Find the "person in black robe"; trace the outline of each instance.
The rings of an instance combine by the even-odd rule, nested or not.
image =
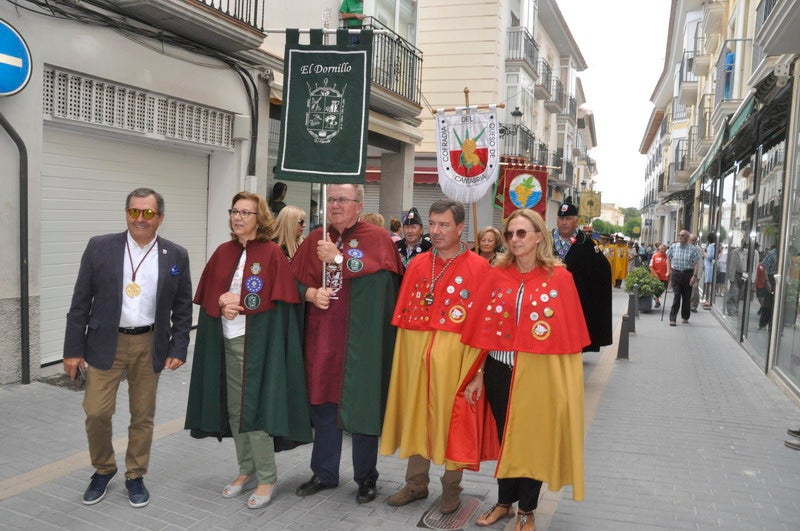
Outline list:
[[[601,347],[612,343],[611,294],[611,273],[610,264],[594,241],[583,232],[577,229],[578,219],[578,209],[573,203],[563,203],[559,208],[557,215],[557,228],[553,230],[554,252],[562,260],[573,277],[583,309],[584,316],[591,340],[591,344],[585,347],[582,352],[597,352]]]

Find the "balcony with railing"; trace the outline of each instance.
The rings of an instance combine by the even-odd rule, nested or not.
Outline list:
[[[575,97],[571,95],[565,95],[564,99],[565,105],[562,111],[559,115],[559,123],[563,120],[567,120],[573,125],[577,124],[577,101]]]
[[[515,124],[501,123],[499,125],[498,132],[501,139],[501,155],[509,157],[514,157],[523,158],[527,161],[531,161],[536,153],[537,149],[534,132],[521,124]]]
[[[678,98],[674,98],[672,104],[672,110],[671,114],[673,123],[677,121],[681,121],[685,120],[689,117],[687,106],[681,102]]]
[[[366,17],[363,22],[363,28],[376,30],[373,39],[372,66],[372,78],[373,88],[370,106],[380,111],[386,112],[393,116],[404,116],[409,103],[419,107],[419,83],[422,65],[422,52],[410,43],[373,17]]]
[[[743,73],[744,55],[749,52],[752,45],[752,39],[731,39],[724,41],[715,64],[716,81],[715,88],[714,109],[712,119],[715,130],[720,128],[725,117],[737,109],[741,101],[741,96],[737,86],[741,83],[739,76]]]
[[[688,181],[691,174],[689,161],[691,156],[690,149],[690,143],[687,138],[676,140],[673,151],[673,162],[670,163],[669,188],[671,192],[684,190],[688,184]]]
[[[264,40],[266,0],[106,0],[106,4],[118,12],[222,52],[235,52],[255,49],[261,46]]]
[[[684,52],[679,71],[679,98],[681,103],[685,105],[692,105],[696,104],[698,93],[698,80],[697,76],[693,71],[692,64],[693,64],[695,52],[691,49]]]
[[[538,52],[538,46],[535,40],[525,28],[517,26],[507,28],[508,47],[506,59],[507,65],[511,66],[519,64],[523,66],[528,70],[530,75],[535,78],[538,74],[537,68]]]
[[[553,77],[552,68],[546,60],[539,58],[537,65],[538,78],[534,85],[534,95],[537,99],[548,100],[551,96],[552,83]]]
[[[756,30],[756,36],[757,48],[767,55],[777,55],[795,53],[800,49],[800,0],[762,0],[757,7]]]
[[[548,149],[548,145],[543,142],[539,142],[534,151],[532,161],[530,161],[534,164],[543,165],[550,165],[550,153]]]
[[[701,158],[705,156],[713,142],[714,136],[714,130],[712,121],[713,109],[713,94],[705,94],[700,98],[700,102],[695,112],[696,122],[696,132],[694,148],[694,152],[697,157]]]
[[[562,82],[559,78],[553,76],[552,81],[552,85],[550,98],[545,101],[545,108],[551,112],[559,113],[565,108],[565,95]]]

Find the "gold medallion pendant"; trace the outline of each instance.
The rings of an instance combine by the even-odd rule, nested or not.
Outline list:
[[[134,298],[141,294],[141,287],[135,282],[131,282],[125,286],[125,292],[129,297]]]

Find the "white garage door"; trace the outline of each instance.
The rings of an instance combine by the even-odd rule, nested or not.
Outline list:
[[[207,224],[208,153],[127,141],[96,135],[45,127],[42,158],[41,269],[41,364],[62,360],[65,322],[81,257],[89,238],[94,235],[125,231],[126,227],[124,211],[125,198],[130,191],[138,187],[149,187],[161,193],[165,200],[165,219],[159,230],[160,235],[187,248],[190,258],[192,279],[195,286],[205,263]]]

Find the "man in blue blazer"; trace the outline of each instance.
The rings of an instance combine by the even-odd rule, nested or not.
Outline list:
[[[163,368],[175,370],[185,363],[192,319],[192,293],[188,254],[184,248],[158,236],[156,231],[164,218],[164,201],[161,195],[149,188],[138,188],[128,195],[125,210],[128,230],[123,233],[102,235],[91,238],[83,255],[67,320],[64,347],[64,371],[73,379],[85,371],[86,385],[83,406],[86,413],[86,426],[91,462],[96,471],[83,497],[84,504],[91,505],[103,499],[109,483],[118,470],[112,442],[112,421],[119,383],[126,374],[128,382],[130,415],[129,440],[126,455],[126,486],[132,507],[144,507],[150,500],[142,479],[148,468],[152,439],[158,379]]]

